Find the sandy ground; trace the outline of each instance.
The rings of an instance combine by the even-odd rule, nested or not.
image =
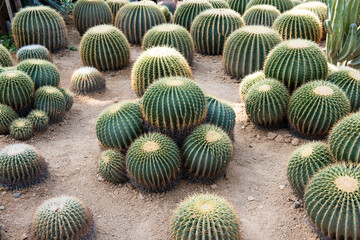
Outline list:
[[[226,176],[212,185],[192,183],[182,180],[176,189],[162,194],[141,193],[129,184],[113,185],[101,180],[97,172],[97,162],[101,153],[94,129],[95,122],[103,109],[117,101],[137,98],[131,89],[130,78],[131,66],[141,52],[141,47],[131,46],[131,64],[125,69],[115,72],[106,72],[107,90],[102,93],[76,97],[74,106],[67,114],[64,121],[53,125],[44,133],[35,135],[28,143],[36,147],[49,163],[50,176],[44,183],[19,191],[9,191],[0,188],[0,206],[4,206],[4,210],[0,210],[0,222],[4,227],[8,239],[26,239],[33,214],[40,203],[49,198],[61,195],[72,195],[81,198],[89,207],[95,217],[97,239],[122,239],[133,240],[137,239],[158,240],[169,239],[168,227],[171,214],[179,202],[189,195],[202,192],[216,193],[232,202],[242,224],[242,232],[244,240],[271,239],[318,239],[306,217],[302,202],[300,208],[294,209],[294,203],[297,199],[290,187],[286,177],[286,164],[289,156],[296,147],[291,142],[295,137],[286,129],[273,130],[274,136],[279,135],[272,141],[269,131],[256,128],[248,121],[238,93],[238,83],[226,75],[222,68],[221,56],[212,57],[196,54],[194,63],[192,67],[195,80],[205,92],[230,102],[236,111],[237,119],[235,131],[234,156]],[[74,70],[82,66],[78,51],[65,50],[53,55],[53,60],[61,74],[61,85],[69,88],[70,78]],[[79,47],[80,37],[75,29],[69,28],[70,45]],[[16,141],[6,136],[0,136],[0,149]],[[21,193],[19,198],[14,197],[14,193]],[[300,140],[301,145],[305,140]]]

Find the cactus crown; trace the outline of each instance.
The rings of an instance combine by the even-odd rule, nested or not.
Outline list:
[[[74,71],[74,72],[71,78],[71,87],[75,92],[80,93],[84,93],[102,90],[106,87],[105,78],[96,68],[90,67],[83,67]]]
[[[263,25],[271,27],[273,24],[276,18],[281,14],[279,10],[275,7],[271,5],[256,5],[246,10],[243,16],[244,20],[247,25]]]
[[[312,2],[308,2],[302,3],[293,8],[296,9],[302,9],[309,10],[315,13],[319,18],[321,22],[324,22],[326,20],[327,10],[327,5],[324,3],[316,1]]]
[[[243,78],[239,86],[240,97],[244,103],[246,100],[246,96],[252,85],[261,80],[265,79],[265,75],[263,71],[259,71],[248,75]]]
[[[282,13],[293,8],[293,2],[292,4],[291,0],[252,0],[246,5],[246,9],[248,9],[256,5],[263,5],[263,4],[275,6],[278,10]]]
[[[45,47],[41,45],[37,44],[31,44],[33,45],[29,45],[21,47],[17,52],[17,57],[18,61],[21,61],[29,59],[40,59],[44,60],[51,61],[51,56],[49,50]]]
[[[14,139],[19,140],[26,140],[30,139],[33,133],[33,125],[31,121],[25,118],[17,118],[11,123],[10,128],[10,134]]]

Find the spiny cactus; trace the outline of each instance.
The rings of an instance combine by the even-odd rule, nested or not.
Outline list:
[[[279,17],[281,13],[280,12],[276,7],[269,5],[256,5],[246,10],[243,16],[244,22],[245,20],[246,25],[264,25],[270,27],[272,26],[275,21],[277,17]]]
[[[246,5],[248,4],[249,0],[228,0],[228,5],[229,3],[230,8],[237,12],[241,15],[243,15],[246,9]]]
[[[168,8],[165,6],[159,6],[159,8],[163,14],[165,18],[167,23],[170,23],[172,20],[172,15]]]
[[[20,10],[16,15],[12,22],[12,31],[15,42],[16,47],[20,48],[27,45],[34,44],[41,44],[52,52],[58,50],[62,49],[66,47],[68,42],[67,34],[67,30],[63,19],[56,11],[49,7],[43,6],[37,6],[35,7],[27,7]]]
[[[166,77],[171,77],[180,76],[185,77],[192,78],[192,72],[190,67],[186,60],[179,52],[174,49],[167,47],[154,47],[144,51],[134,64],[131,74],[131,78],[132,88],[139,97],[143,96],[147,88],[154,82],[161,78]]]
[[[302,196],[304,195],[305,187],[310,179],[318,172],[325,167],[333,163],[330,153],[328,149],[328,145],[321,142],[313,142],[302,146],[296,149],[292,154],[288,162],[287,171],[287,176],[291,186],[296,192]]]
[[[96,123],[96,133],[97,137],[101,144],[105,148],[112,148],[120,150],[123,150],[129,147],[134,140],[139,136],[144,133],[144,127],[143,122],[141,116],[141,112],[140,107],[137,103],[127,102],[120,102],[109,107],[104,110],[99,117]]]
[[[39,132],[44,131],[48,128],[49,124],[49,118],[46,112],[45,112],[41,110],[35,110],[37,109],[33,110],[28,114],[27,119],[32,123],[34,131],[38,131]]]
[[[74,98],[73,94],[69,89],[65,88],[61,87],[63,88],[59,88],[59,89],[63,94],[65,99],[66,105],[65,110],[68,111],[72,108],[74,100]]]
[[[306,39],[311,40],[317,43],[320,43],[322,36],[322,24],[316,14],[308,10],[302,9],[293,9],[282,14],[277,18],[272,27],[277,31],[278,31],[284,40],[301,38],[299,39]]]
[[[33,125],[31,121],[25,118],[17,118],[11,123],[10,128],[10,136],[17,140],[21,140],[22,141],[30,139],[32,137],[34,129]]]
[[[265,79],[253,84],[246,96],[245,109],[246,107],[246,113],[251,121],[258,125],[267,126],[272,126],[281,123],[284,119],[286,115],[287,107],[289,99],[289,94],[287,89],[282,83],[277,80],[273,79]]]
[[[248,75],[243,78],[239,86],[239,90],[240,96],[243,102],[245,103],[246,99],[246,97],[250,89],[253,85],[261,80],[265,79],[265,75],[263,71],[259,71]]]
[[[47,164],[42,156],[32,146],[25,144],[13,144],[4,148],[0,153],[0,185],[1,185],[10,189],[17,189],[30,186],[38,183],[42,181],[47,175]]]
[[[357,164],[360,163],[360,150],[359,152],[360,140],[359,138],[360,134],[360,112],[357,112],[350,115],[338,122],[332,130],[329,137],[329,142],[330,150],[334,158],[339,161],[348,162],[348,163],[352,162]]]
[[[21,71],[14,70],[4,71],[4,72],[0,73],[0,103],[8,105],[16,110],[21,110],[27,108],[31,103],[34,91],[34,83],[28,75]]]
[[[56,121],[61,120],[65,112],[66,106],[66,101],[64,96],[61,91],[57,88],[50,86],[44,86],[40,88],[35,92],[34,107],[36,109],[41,110],[48,114],[49,117],[51,121]]]
[[[118,29],[113,26],[109,25],[100,25],[92,28],[87,31],[84,35],[81,40],[80,47],[80,56],[82,61],[85,66],[89,66],[94,67],[100,71],[113,70],[118,70],[123,68],[129,64],[130,58],[130,47],[128,42],[124,34]]]
[[[301,0],[291,0],[291,2],[292,2],[294,7],[296,7],[296,6],[301,4],[304,2]]]
[[[1,44],[0,45],[0,67],[8,67],[13,65],[11,56],[9,51]]]
[[[190,31],[193,20],[195,19],[197,15],[206,10],[213,8],[211,4],[207,1],[199,0],[188,0],[184,2],[177,8],[177,9],[174,15],[173,23],[176,24],[180,25],[184,27],[189,31]]]
[[[6,105],[2,104],[0,104],[0,134],[5,134],[9,133],[11,123],[17,118],[19,117],[17,113],[10,107]]]
[[[211,55],[221,55],[223,51],[224,44],[227,38],[232,32],[241,27],[245,25],[245,24],[241,16],[236,12],[230,9],[211,9],[203,12],[198,15],[194,20],[191,27],[191,34],[194,41],[195,47],[196,50],[201,53]]]
[[[161,24],[166,23],[166,19],[161,11],[153,2],[149,1],[142,1],[138,2],[132,2],[122,7],[118,12],[114,21],[114,25],[122,31],[125,35],[130,43],[137,44],[141,44],[142,39],[146,32],[154,26]]]
[[[219,8],[226,9],[230,9],[230,7],[227,1],[225,0],[209,0],[209,1],[213,8]]]
[[[164,191],[171,187],[178,178],[180,171],[180,166],[181,162],[180,157],[180,151],[171,138],[159,133],[149,133],[135,140],[128,150],[126,158],[126,169],[133,184],[142,189],[152,191]]]
[[[291,40],[285,41],[277,46],[269,53],[264,66],[264,72],[266,77],[280,80],[292,91],[304,83],[309,81],[321,79],[326,79],[328,72],[328,66],[326,58],[323,52],[318,45],[308,40],[297,39],[295,40]]]
[[[172,14],[174,14],[176,9],[176,3],[173,1],[169,0],[165,0],[159,3],[160,6],[164,6],[168,7],[168,8]]]
[[[240,222],[235,213],[231,204],[223,198],[212,194],[199,194],[188,198],[181,202],[173,214],[170,221],[170,235],[173,240],[191,239],[195,240],[208,239],[213,239],[240,240],[241,238]]]
[[[256,71],[258,71],[262,69],[266,58],[269,52],[282,41],[281,37],[276,31],[264,26],[245,26],[232,33],[228,38],[225,44],[223,54],[223,65],[227,73],[232,76],[237,78],[241,78]]]
[[[326,80],[335,84],[341,88],[346,94],[350,101],[351,106],[351,110],[355,112],[355,111],[360,110],[360,71],[349,67],[340,67],[339,70],[329,75],[327,79]]]
[[[29,59],[40,59],[44,60],[51,61],[51,55],[48,49],[45,47],[41,45],[37,44],[33,44],[31,45],[23,46],[18,50],[16,55],[19,62]]]
[[[101,158],[100,158],[98,163],[99,171],[100,174],[105,180],[115,184],[117,184],[125,182],[128,180],[126,172],[125,162],[125,158],[123,154],[121,152],[114,150],[110,149],[102,153]]]
[[[328,4],[328,0],[305,0],[305,2],[309,2],[318,1],[323,3]]]
[[[65,239],[78,240],[93,239],[94,233],[94,222],[91,213],[85,204],[77,198],[65,196],[54,198],[52,198],[41,204],[41,205],[35,213],[30,228],[30,238],[34,240],[53,239]]]
[[[335,65],[328,62],[328,75],[329,75],[339,70],[339,67]]]
[[[350,112],[350,104],[344,92],[334,84],[323,81],[312,81],[302,86],[295,91],[291,97],[288,109],[288,117],[290,124],[293,128],[295,130],[306,136],[322,136],[327,134],[335,123]]]
[[[302,9],[309,10],[316,14],[323,24],[327,17],[327,5],[324,3],[317,1],[313,1],[315,2],[306,2],[298,5],[293,9]]]
[[[113,16],[110,8],[104,0],[78,0],[75,5],[72,13],[73,15],[75,25],[81,36],[89,29],[94,26],[105,24],[111,24],[113,21]]]
[[[360,234],[359,230],[360,226],[359,220],[360,212],[359,206],[360,196],[360,165],[350,165],[340,164],[338,165],[333,165],[321,171],[311,179],[305,191],[305,195],[304,199],[306,212],[313,224],[326,236],[332,239],[340,240],[341,239],[348,240],[360,238]]]
[[[101,73],[96,69],[92,67],[83,67],[78,69],[72,74],[71,81],[71,89],[75,92],[84,94],[86,93],[104,90],[106,86],[105,78],[103,74]]]
[[[124,6],[125,4],[129,3],[129,0],[106,0],[106,2],[110,8],[113,16],[113,20],[115,19],[116,15],[120,8]]]
[[[183,27],[175,24],[161,24],[150,29],[144,36],[142,43],[142,49],[145,50],[155,46],[166,46],[174,48],[182,54],[187,60],[190,65],[193,61],[194,53],[194,44],[191,36],[187,30]]]
[[[293,2],[292,4],[291,0],[250,0],[246,6],[246,10],[256,5],[270,5],[274,6],[282,13],[289,10],[293,8]]]
[[[39,59],[29,59],[21,62],[17,65],[17,70],[23,71],[24,72],[30,76],[30,77],[33,81],[35,85],[35,89],[36,89],[42,86],[52,86],[56,87],[59,85],[60,81],[60,74],[58,70],[55,65],[48,61]]]

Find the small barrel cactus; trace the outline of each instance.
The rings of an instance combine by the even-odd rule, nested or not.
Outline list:
[[[264,25],[270,27],[272,26],[275,21],[277,17],[279,17],[281,13],[280,12],[276,7],[269,5],[256,5],[246,10],[243,16],[244,22],[245,20],[246,25]]]
[[[0,104],[0,134],[5,134],[9,133],[11,123],[17,118],[19,117],[17,113],[10,107],[6,105],[2,104]]]
[[[165,6],[159,6],[159,8],[163,14],[166,20],[166,23],[170,23],[172,21],[172,17],[173,17],[171,13],[167,7]]]
[[[230,75],[237,78],[241,78],[256,71],[258,71],[262,69],[267,55],[272,49],[282,41],[281,37],[276,31],[264,26],[245,26],[232,33],[228,38],[225,44],[223,54],[223,59],[222,59],[225,70]]]
[[[130,43],[137,44],[141,44],[142,39],[146,32],[154,26],[161,24],[166,23],[166,19],[160,9],[151,1],[141,1],[139,2],[132,2],[122,7],[118,12],[114,21],[114,25],[122,31],[125,35]]]
[[[1,44],[0,45],[0,67],[8,67],[13,65],[11,56],[9,51]]]
[[[124,6],[125,4],[129,3],[129,0],[107,0],[106,2],[110,8],[113,16],[113,20],[115,19],[116,15],[120,8]]]
[[[300,196],[304,195],[305,188],[309,180],[318,172],[325,167],[333,163],[330,153],[328,149],[328,145],[321,142],[313,142],[302,146],[296,149],[292,154],[288,162],[287,171],[287,176],[291,186]]]
[[[288,104],[289,100],[289,92],[283,84],[277,80],[273,79],[265,79],[253,84],[246,96],[245,109],[246,107],[246,113],[251,121],[257,125],[266,126],[273,126],[279,124],[285,119]]]
[[[191,34],[195,45],[195,49],[199,52],[203,54],[212,55],[221,55],[223,51],[224,45],[227,38],[232,32],[245,25],[245,24],[241,16],[236,12],[230,9],[211,9],[203,12],[198,15],[194,20],[191,27]]]
[[[30,59],[20,62],[17,66],[17,70],[22,71],[29,75],[30,77],[33,81],[35,85],[35,89],[37,89],[42,86],[51,86],[58,87],[58,86],[60,82],[60,74],[58,70],[55,65],[48,61],[39,59]]]
[[[297,39],[285,41],[277,46],[269,53],[264,66],[265,77],[277,79],[281,81],[292,91],[304,83],[309,81],[322,79],[326,79],[328,72],[328,66],[326,58],[323,52],[316,43],[314,43],[308,40]]]
[[[104,0],[78,0],[75,5],[72,13],[73,15],[75,25],[81,36],[90,28],[94,26],[105,24],[111,24],[113,21],[113,16],[109,6]]]
[[[120,150],[123,150],[129,147],[134,140],[139,136],[144,133],[144,127],[141,115],[140,105],[130,102],[120,102],[109,107],[104,110],[99,117],[96,123],[96,133],[97,137],[101,144],[105,148],[112,148]]]
[[[33,44],[31,45],[27,45],[22,47],[18,50],[16,55],[19,62],[29,59],[39,59],[43,60],[50,61],[52,60],[51,55],[48,49],[45,47],[41,45],[37,44]]]
[[[34,107],[36,109],[41,110],[48,114],[49,117],[51,121],[56,121],[61,120],[65,112],[66,106],[66,101],[64,96],[61,91],[57,88],[50,86],[44,86],[40,88],[35,92]]]
[[[274,6],[282,13],[289,10],[293,8],[293,2],[292,4],[291,0],[250,0],[246,6],[246,10],[256,5],[270,5]]]
[[[188,0],[184,2],[177,8],[177,9],[174,15],[174,19],[172,23],[180,25],[184,27],[189,31],[190,31],[193,20],[195,19],[197,15],[206,10],[213,8],[211,4],[207,1],[199,0]]]
[[[71,89],[75,92],[84,94],[86,93],[104,90],[106,86],[105,78],[103,74],[101,73],[96,69],[92,67],[83,67],[78,69],[72,74],[71,79]]]
[[[243,102],[245,103],[246,99],[246,97],[250,89],[253,85],[261,80],[265,79],[265,75],[263,71],[259,71],[248,75],[243,78],[239,86],[239,90],[240,96]]]
[[[295,91],[291,97],[288,109],[288,119],[293,129],[302,134],[308,136],[323,136],[327,134],[334,124],[350,112],[350,104],[344,92],[336,85],[325,81],[312,81],[302,86]]]
[[[225,0],[209,0],[209,1],[213,8],[219,8],[226,9],[230,9],[230,7],[227,1]]]
[[[84,35],[81,40],[80,47],[80,56],[82,61],[85,66],[89,66],[94,67],[100,71],[113,70],[118,70],[123,68],[129,64],[130,58],[130,47],[128,42],[124,34],[118,29],[113,26],[109,25],[100,25],[92,28],[87,31]]]
[[[72,108],[74,102],[74,98],[73,94],[69,89],[61,87],[61,88],[58,89],[63,93],[65,99],[66,105],[65,110],[68,111]]]
[[[209,124],[204,124],[195,129],[186,139],[182,148],[184,167],[190,178],[202,181],[213,181],[222,176],[225,172],[231,160],[233,152],[233,148],[231,140],[227,134],[219,127]]]
[[[180,157],[180,150],[172,139],[160,133],[149,133],[135,140],[128,150],[126,157],[126,168],[130,178],[134,185],[142,189],[150,191],[164,191],[169,189],[179,177],[181,160]]]
[[[305,190],[304,203],[307,214],[313,224],[326,236],[330,239],[344,240],[359,239],[360,235],[359,228],[360,230],[360,211],[359,207],[360,195],[360,165],[351,165],[339,164],[337,165],[333,165],[321,171],[311,179]]]
[[[0,185],[4,186],[10,189],[17,189],[31,186],[40,182],[47,176],[47,164],[42,156],[32,146],[25,144],[13,144],[4,148],[0,153]]]
[[[240,222],[235,213],[231,204],[225,199],[212,194],[199,194],[188,198],[181,202],[173,214],[170,221],[170,235],[173,240],[191,239],[195,240],[210,239],[240,240],[241,238]]]
[[[309,10],[316,14],[322,23],[326,20],[327,16],[327,5],[324,3],[316,1],[312,2],[306,2],[298,5],[293,9],[302,9]]]
[[[132,88],[139,97],[143,96],[147,88],[154,82],[161,78],[166,77],[171,77],[180,76],[190,78],[192,78],[192,72],[190,67],[188,63],[184,57],[180,53],[174,49],[167,47],[154,47],[144,51],[134,64],[131,74],[131,78]]]
[[[27,119],[32,123],[34,131],[36,131],[40,132],[44,131],[48,128],[49,124],[49,118],[46,112],[39,110],[34,109],[28,114]]]
[[[193,61],[194,53],[194,44],[191,36],[187,30],[183,27],[175,24],[161,24],[150,29],[144,36],[142,43],[142,49],[145,50],[155,46],[165,46],[169,47],[174,48],[182,54],[187,60],[190,65]]]
[[[30,229],[30,239],[34,240],[55,239],[83,240],[88,239],[93,239],[94,233],[94,222],[91,213],[85,204],[77,198],[65,196],[54,198],[52,198],[42,203],[34,215]]]
[[[116,150],[109,149],[102,153],[101,158],[100,158],[98,163],[99,171],[100,174],[105,180],[115,184],[123,183],[127,181],[128,180],[126,170],[125,163],[125,159],[124,155],[120,152]]]
[[[58,50],[62,49],[66,47],[68,42],[66,25],[62,17],[53,9],[49,7],[43,6],[37,6],[35,7],[27,7],[20,10],[16,15],[12,22],[12,31],[15,42],[16,47],[20,48],[27,45],[34,44],[40,44],[44,46],[52,52]]]
[[[249,0],[228,0],[228,3],[231,9],[237,12],[241,15],[243,15],[246,9],[246,5],[248,4]]]
[[[350,115],[338,122],[332,130],[329,136],[329,142],[330,150],[334,158],[338,161],[350,163],[354,163],[359,164],[360,162],[359,145],[360,147],[360,112],[357,112]]]
[[[10,128],[10,136],[17,140],[19,140],[24,141],[29,139],[32,137],[34,129],[32,122],[28,119],[24,118],[17,118],[11,123]]]

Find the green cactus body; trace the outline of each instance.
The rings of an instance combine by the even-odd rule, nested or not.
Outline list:
[[[131,74],[131,78],[132,88],[139,97],[143,96],[147,88],[154,82],[161,78],[166,77],[173,77],[178,76],[190,78],[193,78],[191,69],[187,61],[179,52],[174,49],[167,47],[155,47],[147,50],[140,56],[134,64]]]
[[[302,134],[308,136],[323,136],[327,134],[334,124],[350,112],[350,104],[344,92],[334,84],[324,81],[312,81],[302,86],[294,92],[290,99],[288,110],[288,117],[290,124],[293,128],[293,129]]]
[[[47,129],[49,125],[49,118],[46,112],[45,112],[41,110],[35,110],[37,109],[33,110],[28,114],[27,119],[32,123],[34,131],[42,132],[43,131],[47,130]]]
[[[44,86],[40,88],[35,92],[34,108],[40,110],[41,110],[48,114],[49,117],[51,121],[56,121],[61,120],[65,112],[66,107],[66,103],[65,98],[61,91],[57,88],[50,86]]]
[[[52,198],[42,203],[34,215],[32,221],[30,229],[30,237],[32,240],[57,239],[80,240],[87,240],[94,239],[94,222],[91,213],[85,204],[77,198],[65,196]]]
[[[25,144],[12,144],[4,148],[0,153],[0,185],[4,186],[10,189],[17,189],[31,186],[36,184],[42,181],[47,175],[47,164],[42,156],[32,146]]]
[[[291,186],[300,196],[304,195],[305,188],[310,179],[318,172],[325,167],[333,163],[330,153],[328,149],[328,145],[321,142],[313,142],[302,146],[296,149],[292,154],[288,162],[287,171],[287,176]]]
[[[230,9],[211,9],[203,12],[198,15],[194,20],[191,27],[191,34],[195,45],[195,49],[199,52],[203,54],[212,55],[221,55],[223,51],[225,41],[232,32],[245,25],[245,24],[241,16],[236,12]]]
[[[13,65],[11,56],[9,51],[1,44],[0,45],[0,67],[8,67]]]
[[[187,30],[183,27],[178,25],[172,24],[161,24],[150,29],[145,35],[142,42],[142,49],[145,50],[155,46],[165,46],[169,47],[174,48],[182,54],[187,60],[190,65],[193,61],[194,53],[194,44],[191,36]]]
[[[52,52],[58,50],[62,49],[66,47],[68,42],[67,34],[67,30],[63,19],[56,11],[49,7],[43,6],[38,6],[34,7],[27,7],[20,10],[16,15],[12,22],[12,31],[15,42],[16,47],[20,48],[27,45],[34,44],[40,44],[44,46]]]
[[[350,101],[351,106],[351,110],[355,112],[356,111],[360,110],[360,71],[349,67],[340,67],[339,70],[329,75],[327,79],[326,80],[335,84],[341,88],[346,94]]]
[[[140,105],[130,102],[120,102],[109,107],[104,110],[99,117],[96,123],[96,133],[97,137],[101,144],[105,148],[112,148],[120,150],[123,150],[129,147],[134,140],[139,136],[144,133],[144,127],[141,115]]]
[[[329,142],[330,150],[333,156],[337,161],[351,163],[356,163],[356,164],[360,163],[360,112],[358,112],[350,115],[338,122],[332,130],[329,136]]]
[[[74,23],[76,27],[80,34],[83,35],[86,31],[92,27],[99,25],[106,24],[111,24],[113,21],[113,17],[112,12],[107,3],[103,0],[78,0],[75,5],[72,13],[74,18]]]
[[[34,91],[34,83],[28,75],[21,71],[14,70],[5,71],[0,74],[0,103],[7,105],[17,110],[21,110],[26,108],[31,105],[31,103]]]
[[[184,27],[189,31],[190,31],[192,23],[196,17],[198,15],[202,12],[206,10],[211,9],[213,8],[211,4],[207,1],[199,0],[187,0],[180,5],[175,12],[174,17],[173,23],[176,24],[180,25]]]
[[[92,67],[84,67],[77,69],[73,74],[71,78],[71,89],[75,92],[83,94],[104,90],[106,86],[105,78],[103,74],[101,73],[96,69]]]
[[[339,165],[333,165],[321,171],[311,179],[305,190],[304,202],[307,214],[311,221],[323,234],[331,239],[342,240],[360,239],[360,208],[359,210],[360,192],[359,184],[360,178],[360,165]]]
[[[313,2],[306,2],[298,5],[293,9],[302,9],[309,10],[316,14],[323,24],[327,17],[327,5],[324,3],[316,1]]]
[[[179,176],[181,160],[180,159],[180,150],[172,139],[160,133],[151,133],[143,136],[134,141],[134,142],[130,147],[127,153],[126,160],[126,168],[131,180],[136,186],[145,190],[154,191],[163,191],[172,186]]]
[[[272,49],[282,41],[281,37],[276,31],[264,26],[245,26],[232,33],[228,38],[225,44],[223,54],[223,65],[227,73],[232,76],[237,78],[241,78],[256,71],[258,71],[262,69],[267,56]]]
[[[306,39],[311,40],[317,43],[320,43],[322,36],[322,24],[316,14],[311,11],[303,9],[293,9],[282,14],[277,18],[272,27],[274,29],[279,32],[284,40],[293,39]]]
[[[98,163],[99,171],[100,174],[105,180],[115,184],[123,183],[127,181],[128,181],[125,164],[125,159],[124,155],[120,152],[115,150],[109,149],[102,153],[101,158],[100,158]]]
[[[231,9],[237,12],[241,15],[243,15],[246,9],[246,5],[248,4],[249,0],[228,0],[228,3]]]
[[[289,92],[283,84],[277,80],[273,79],[264,79],[254,84],[250,89],[246,97],[245,107],[246,109],[246,113],[251,121],[258,125],[265,126],[273,126],[278,124],[282,122],[286,115],[287,107],[289,100]]]
[[[244,22],[245,20],[246,25],[262,25],[266,26],[271,27],[275,21],[280,15],[281,14],[279,10],[275,7],[271,5],[256,5],[246,10],[243,16]]]
[[[106,2],[110,8],[113,16],[113,20],[115,19],[116,15],[120,8],[124,6],[126,4],[130,2],[127,0],[107,0]]]
[[[6,105],[2,104],[0,104],[0,134],[5,134],[9,133],[11,123],[17,118],[19,117],[17,113],[10,107]]]
[[[48,61],[39,59],[30,59],[20,62],[17,66],[17,70],[22,71],[29,75],[30,77],[33,81],[35,85],[35,89],[37,89],[42,86],[51,86],[58,87],[58,86],[60,82],[60,74],[58,70],[55,65]]]
[[[318,45],[308,40],[297,39],[295,40],[291,40],[285,41],[277,46],[269,53],[264,66],[265,77],[278,79],[283,82],[285,86],[287,86],[289,90],[293,90],[305,83],[313,80],[326,79],[328,72],[328,66],[326,58],[324,54]]]
[[[318,1],[323,3],[328,4],[328,0],[305,0],[305,2],[311,2],[316,1],[317,2]]]
[[[246,10],[256,5],[270,5],[274,6],[282,13],[289,10],[293,8],[293,2],[292,4],[291,0],[250,0],[246,6]]]
[[[31,121],[25,118],[17,118],[11,123],[10,128],[10,136],[15,139],[18,140],[24,141],[29,139],[32,137],[34,129],[33,125]]]
[[[51,61],[51,55],[48,49],[41,45],[37,44],[33,44],[31,45],[23,46],[18,50],[16,55],[19,62],[30,59],[39,59],[44,60]]]
[[[139,2],[132,2],[122,7],[118,12],[115,19],[114,25],[122,31],[125,35],[130,43],[135,44],[141,44],[143,37],[148,30],[157,25],[162,24],[167,22],[162,12],[154,2],[146,1],[141,1]]]
[[[235,213],[231,204],[226,200],[213,194],[199,194],[188,198],[181,202],[173,214],[170,221],[170,236],[172,240],[192,239],[195,240],[209,239],[230,240],[240,240],[241,238],[240,222]]]
[[[265,79],[265,75],[263,71],[259,71],[248,75],[243,78],[239,86],[239,92],[243,103],[247,102],[246,101],[246,97],[251,87],[256,83],[260,81]]]
[[[81,40],[80,47],[80,56],[82,61],[85,66],[89,66],[94,67],[100,71],[113,70],[118,70],[123,68],[129,64],[130,58],[130,47],[128,42],[124,34],[118,29],[113,26],[109,25],[100,25],[92,28],[87,31],[84,35]]]
[[[225,0],[209,0],[209,1],[213,8],[219,8],[226,9],[230,9],[230,7],[227,1]]]
[[[206,105],[206,99],[204,94],[198,85],[197,85],[190,79],[179,77],[171,77],[167,78],[163,78],[157,81],[150,86],[145,93],[142,99],[141,106],[142,114],[147,124],[163,132],[171,135],[176,134],[184,135],[183,133],[200,124],[206,119],[207,110]]]
[[[207,103],[207,113],[206,122],[214,125],[219,127],[225,131],[229,136],[233,136],[233,133],[236,121],[236,115],[234,109],[227,103],[218,99],[215,97],[207,95],[206,97]]]
[[[63,94],[65,99],[66,105],[65,110],[68,111],[72,108],[74,102],[74,98],[73,94],[69,89],[65,88],[61,87],[63,88],[59,88],[59,89]]]
[[[159,6],[159,8],[162,12],[166,20],[166,23],[171,23],[172,19],[172,15],[168,8],[165,6]]]

